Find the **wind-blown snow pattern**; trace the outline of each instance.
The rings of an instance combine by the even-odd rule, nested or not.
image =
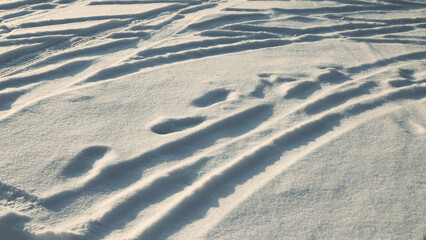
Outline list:
[[[426,2],[419,0],[333,0],[326,1],[254,0],[4,0],[0,4],[0,239],[8,240],[197,239],[425,239],[426,230]]]

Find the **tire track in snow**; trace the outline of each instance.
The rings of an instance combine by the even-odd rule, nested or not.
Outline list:
[[[0,83],[2,89],[24,85],[47,78],[52,79],[58,77],[56,73],[67,69],[60,67],[56,70],[48,71],[42,74],[38,74],[32,77],[17,77],[19,73],[32,69],[36,69],[53,63],[70,59],[77,59],[76,64],[80,61],[79,57],[98,56],[103,55],[128,48],[136,47],[138,40],[147,36],[146,32],[137,31],[132,35],[133,39],[120,39],[113,42],[108,42],[81,48],[77,46],[85,42],[85,39],[94,38],[101,35],[105,32],[113,32],[106,36],[108,38],[122,38],[126,33],[125,31],[120,33],[119,29],[126,28],[139,18],[155,15],[165,11],[176,11],[182,8],[183,5],[173,5],[155,9],[141,14],[129,15],[127,19],[114,16],[115,19],[88,27],[80,27],[76,29],[54,30],[32,32],[23,34],[14,34],[13,32],[5,36],[5,40],[0,41],[0,45],[7,46],[12,46],[18,44],[34,44],[32,45],[18,47],[8,52],[0,54],[0,64],[4,65],[1,70],[4,76],[10,76],[8,79]],[[91,20],[100,20],[97,18],[78,18],[74,19],[64,18],[66,19],[32,22],[23,22],[18,27],[26,30],[37,27],[49,25],[54,26],[75,22],[85,22]],[[3,110],[8,110],[11,108],[3,104]],[[7,99],[10,103],[11,97],[9,93]],[[74,49],[68,50],[71,46],[71,41]],[[78,38],[83,38],[83,40],[74,41]],[[186,5],[190,6],[195,3],[189,3]],[[80,71],[85,70],[87,68],[81,68]],[[20,61],[20,65],[14,64]],[[36,81],[35,78],[42,78]],[[16,99],[19,96],[15,94]],[[45,53],[49,53],[46,57]]]
[[[103,238],[115,230],[126,229],[131,221],[146,220],[148,224],[135,229],[128,236],[148,239],[170,236],[188,224],[204,217],[207,211],[217,205],[218,199],[231,195],[236,186],[244,184],[268,167],[276,163],[285,151],[304,147],[315,148],[317,139],[328,134],[340,135],[340,131],[335,131],[342,120],[350,119],[368,110],[376,109],[384,105],[406,99],[422,100],[426,96],[424,81],[415,79],[410,72],[402,72],[404,80],[390,80],[386,89],[377,81],[360,77],[383,68],[397,65],[403,62],[424,60],[425,51],[418,51],[346,68],[347,75],[332,69],[315,79],[303,80],[294,79],[286,83],[286,92],[281,94],[282,101],[297,99],[304,102],[283,118],[273,117],[274,104],[270,103],[267,90],[276,86],[267,82],[260,83],[250,96],[259,100],[262,104],[239,112],[212,123],[200,118],[174,118],[153,125],[153,131],[166,134],[185,129],[188,133],[176,141],[167,143],[124,162],[95,166],[98,161],[102,162],[109,153],[91,155],[83,150],[64,173],[73,181],[62,191],[50,193],[41,199],[41,203],[52,210],[59,211],[85,194],[95,194],[100,189],[118,192],[106,201],[89,207],[100,211],[89,219],[79,219],[88,226],[86,234],[92,238]],[[92,60],[83,60],[88,56],[102,56],[108,48],[112,53],[129,45],[139,43],[143,50],[135,50],[133,57],[120,59],[111,67],[93,69],[90,76],[80,82],[91,82],[111,80],[142,69],[225,54],[242,52],[303,42],[313,42],[328,38],[340,39],[345,36],[358,41],[385,41],[383,34],[397,34],[402,30],[408,34],[422,28],[425,18],[378,20],[358,19],[354,24],[347,18],[336,24],[303,28],[271,27],[262,25],[260,19],[269,17],[272,23],[277,16],[314,15],[321,18],[333,18],[328,11],[334,10],[336,14],[349,13],[356,9],[367,12],[373,10],[394,11],[404,9],[418,9],[424,5],[393,1],[389,4],[373,3],[362,1],[337,1],[348,6],[296,9],[275,9],[257,12],[249,9],[228,8],[220,12],[222,16],[191,23],[186,22],[186,17],[203,12],[216,14],[222,3],[207,3],[200,1],[144,1],[143,3],[153,2],[178,3],[173,7],[158,13],[172,16],[152,25],[144,19],[147,15],[124,15],[27,22],[20,26],[29,29],[46,24],[52,26],[74,22],[82,23],[102,18],[117,23],[114,27],[107,24],[98,26],[98,32],[92,34],[94,28],[13,35],[0,41],[0,46],[12,46],[16,44],[43,44],[47,41],[68,40],[74,37],[82,37],[82,42],[90,42],[92,38],[112,38],[121,40],[96,44],[69,50],[71,45],[67,43],[54,44],[37,51],[45,56],[30,62],[29,66],[38,74],[32,77],[17,74],[26,71],[26,66],[8,71],[10,75],[0,80],[0,100],[7,99],[6,104],[0,104],[0,109],[9,110],[14,101],[27,92],[26,87],[46,79],[52,80],[82,71],[91,66]],[[205,174],[201,169],[213,158],[215,153],[225,151],[227,144],[242,141],[289,116],[300,116],[306,114],[304,123],[284,129],[274,128],[273,137],[267,142],[253,150],[229,159],[229,163]],[[169,33],[170,39],[189,36],[188,40],[174,45],[172,40],[165,46],[157,47],[149,38],[175,23],[185,31]],[[226,100],[228,92],[217,89],[193,102],[193,106],[207,109],[216,107],[215,103]],[[144,170],[166,162],[177,163],[158,174],[144,176]],[[90,1],[90,5],[96,6],[101,5],[140,4],[142,1]],[[387,43],[415,43],[410,39],[391,35]],[[79,160],[88,158],[96,164],[72,170]],[[148,206],[158,206],[157,215],[140,216]],[[68,62],[54,69],[40,72],[41,68],[63,60]],[[95,82],[54,93],[46,98],[77,89],[94,86]],[[181,219],[195,203],[199,206],[195,214]],[[102,182],[110,178],[119,183],[108,190],[108,182]],[[55,6],[39,2],[34,10]],[[14,6],[25,7],[29,1],[18,1]],[[16,48],[15,53],[20,51],[29,56],[33,56],[30,51]],[[168,232],[162,232],[163,227],[175,224]],[[147,44],[138,41],[148,35]],[[22,16],[33,11],[22,10]],[[288,166],[298,161],[291,158]],[[27,201],[32,201],[32,197],[22,196]],[[94,147],[101,153],[107,149]],[[149,16],[154,20],[159,16],[154,14]],[[45,49],[55,49],[53,55]],[[423,41],[417,40],[416,44],[421,45]],[[226,139],[222,144],[216,141]],[[14,58],[14,54],[9,54],[10,59]],[[11,6],[2,4],[0,8]],[[68,4],[74,1],[61,1]],[[194,145],[201,142],[201,147]],[[21,87],[15,91],[14,87]]]
[[[42,55],[52,52],[60,52],[70,47],[71,45],[70,40],[73,46],[80,42],[84,43],[88,39],[95,39],[101,36],[106,32],[120,32],[124,29],[129,28],[132,24],[140,19],[153,18],[164,12],[175,11],[191,6],[191,2],[185,5],[179,4],[171,4],[165,7],[161,7],[138,14],[134,14],[115,16],[86,17],[80,18],[69,18],[32,22],[25,22],[20,24],[18,28],[29,29],[37,27],[58,26],[65,24],[91,21],[110,20],[90,27],[81,27],[78,29],[73,29],[41,31],[23,34],[16,34],[10,33],[5,37],[10,40],[3,42],[3,44],[15,44],[19,41],[25,42],[42,41],[40,47],[28,49],[31,51],[21,51],[19,55],[21,60],[20,65],[22,66],[21,71],[25,71],[27,66],[23,65],[22,58],[26,58],[30,64],[33,63],[37,64],[37,58],[43,59]],[[134,34],[133,37],[145,38],[148,34],[146,33],[138,31],[139,33]],[[4,61],[10,62],[8,66],[12,66],[16,68],[15,64],[6,59]],[[11,72],[9,69],[5,65],[2,71],[5,72]],[[46,39],[46,35],[52,35],[52,38]],[[109,37],[119,36],[117,35],[109,34]],[[0,62],[5,58],[0,58]],[[15,69],[12,72],[17,73]],[[44,42],[45,39],[49,41]],[[54,42],[53,40],[59,40]]]
[[[335,122],[335,127],[339,126],[340,121],[360,114],[366,111],[371,110],[400,99],[423,99],[426,95],[426,86],[421,85],[411,88],[406,88],[401,91],[389,91],[385,93],[375,94],[371,96],[346,104],[345,103],[349,97],[345,96],[345,91],[349,94],[350,98],[369,93],[365,91],[372,87],[378,86],[373,82],[369,81],[353,86],[353,82],[358,80],[351,80],[349,77],[350,81],[339,84],[336,88],[341,88],[344,86],[351,86],[341,91],[336,94],[334,89],[328,96],[321,96],[306,105],[303,109],[309,109],[313,105],[323,105],[323,101],[329,101],[334,100],[338,102],[336,105],[345,105],[335,110],[335,105],[325,114],[321,115],[319,122],[309,120],[307,126],[311,126],[304,130],[298,130],[292,133],[287,133],[286,137],[282,136],[273,142],[281,142],[277,147],[276,144],[267,144],[265,149],[259,156],[254,154],[252,159],[262,159],[262,156],[271,157],[268,153],[276,151],[269,148],[278,149],[283,152],[299,147],[297,138],[301,136],[307,136],[321,130],[321,126]],[[207,190],[200,190],[201,194],[190,197],[189,203],[182,203],[182,205],[175,206],[178,210],[167,209],[164,216],[165,220],[162,217],[157,224],[153,226],[153,229],[149,228],[143,233],[136,238],[146,239],[164,237],[164,233],[162,233],[163,226],[167,225],[168,229],[172,225],[182,221],[181,216],[187,215],[187,209],[202,204],[210,201],[208,197],[202,197],[203,194],[210,194],[213,199],[224,192],[216,189],[221,187],[219,186],[229,185],[229,181],[225,180],[217,184]],[[321,137],[329,132],[335,135],[337,134],[330,130],[323,133],[319,133],[317,137]],[[237,169],[245,171],[251,167],[241,167]],[[273,124],[277,119],[272,119],[267,124]],[[182,227],[189,222],[177,224]],[[226,175],[229,177],[236,175],[236,173]],[[265,164],[265,161],[261,161],[260,165]],[[300,129],[297,126],[291,129]],[[293,163],[298,160],[290,160]],[[332,123],[330,129],[334,128]],[[266,166],[260,168],[263,170]],[[177,227],[176,231],[181,228]],[[199,210],[203,212],[206,210]]]
[[[174,141],[166,143],[152,150],[146,152],[137,157],[121,162],[104,166],[103,168],[94,170],[93,174],[83,179],[77,183],[73,183],[69,189],[64,188],[56,192],[46,193],[47,196],[43,197],[46,206],[55,205],[61,205],[60,202],[76,198],[85,193],[89,189],[99,189],[105,188],[110,191],[128,186],[132,183],[137,181],[144,170],[159,164],[172,161],[176,162],[186,158],[201,150],[205,149],[215,144],[219,139],[239,136],[249,131],[265,121],[272,115],[272,105],[264,104],[252,107],[214,122],[200,129]],[[115,182],[114,187],[108,182]],[[126,179],[120,177],[124,174]]]
[[[400,99],[420,99],[426,97],[426,85],[417,87],[407,88],[401,91],[394,91],[387,94],[383,94],[378,97],[347,106],[343,111],[330,112],[289,129],[271,139],[256,149],[236,159],[208,174],[181,192],[175,195],[171,204],[167,206],[164,210],[156,215],[151,217],[145,225],[139,229],[140,233],[133,238],[141,239],[164,238],[164,227],[169,226],[178,225],[176,231],[189,222],[182,222],[182,218],[195,207],[214,201],[215,202],[222,197],[223,192],[217,190],[223,187],[233,188],[256,175],[251,172],[252,168],[257,168],[256,173],[263,170],[268,166],[279,160],[279,156],[284,152],[306,145],[336,128],[344,118],[357,115],[369,110],[374,109],[387,103]],[[204,210],[198,210],[197,215],[203,215],[211,207],[203,207]],[[241,175],[248,172],[249,176],[242,176],[244,180],[238,179]],[[238,180],[230,187],[233,178]],[[266,158],[272,158],[275,160],[265,162]]]
[[[168,64],[173,64],[178,62],[245,51],[286,45],[294,43],[319,41],[323,39],[322,34],[339,33],[345,35],[357,35],[385,34],[402,31],[400,30],[409,31],[416,29],[410,26],[392,26],[390,27],[386,24],[362,23],[349,23],[322,27],[312,27],[304,29],[296,28],[268,27],[240,24],[231,24],[223,29],[235,31],[248,32],[250,35],[237,36],[222,38],[218,38],[182,43],[175,46],[166,46],[158,48],[150,48],[143,51],[139,52],[137,57],[133,57],[131,63],[125,63],[109,68],[103,69],[89,77],[85,82],[102,81],[119,77],[140,71],[142,69]],[[363,41],[362,38],[357,38],[358,41]],[[209,21],[215,22],[215,18]],[[296,40],[293,36],[297,36]],[[294,38],[287,38],[290,36]],[[278,34],[282,36],[274,35]]]
[[[401,91],[395,91],[385,94],[379,94],[366,101],[362,99],[354,103],[346,104],[346,105],[341,112],[331,109],[331,113],[327,112],[320,120],[309,120],[305,127],[299,127],[297,126],[291,129],[297,129],[289,132],[274,140],[273,149],[277,148],[276,142],[280,142],[278,148],[288,150],[299,147],[297,138],[301,136],[310,136],[320,130],[318,137],[323,135],[323,128],[318,126],[326,125],[335,122],[335,124],[331,124],[331,130],[334,126],[338,126],[341,120],[350,116],[359,114],[370,109],[373,109],[395,100],[408,98],[409,99],[423,98],[426,94],[426,88],[423,86],[417,86],[412,88],[407,88]],[[366,82],[358,87],[352,87],[346,90],[348,93],[357,92],[363,92],[365,88],[374,87],[375,85],[370,82]],[[328,97],[320,98],[314,103],[321,105],[324,100],[328,101],[331,98],[335,98],[336,94],[332,93]],[[269,155],[265,152],[277,152],[274,150],[269,149],[271,144],[266,144],[266,150],[262,150],[260,155]],[[154,237],[158,237],[158,231],[150,230],[148,231],[154,231],[154,233],[147,233],[147,239]],[[202,192],[210,192],[218,186],[225,184],[222,182],[208,190]],[[251,160],[261,158],[255,153]],[[182,212],[179,211],[171,216],[180,216]],[[193,206],[194,202],[186,204],[184,206]],[[248,169],[251,167],[239,167],[237,169]],[[200,196],[197,195],[194,199],[200,200]],[[344,91],[337,95],[339,96],[344,95]],[[170,216],[170,211],[167,210],[167,216]],[[172,222],[176,222],[176,220],[170,220],[169,224]],[[308,110],[310,105],[308,103],[307,108]],[[341,85],[350,85],[345,83]],[[229,176],[235,174],[227,174]],[[102,222],[102,218],[98,221]],[[275,118],[274,121],[278,121]]]
[[[194,218],[188,221],[187,220],[187,225],[181,224],[183,229],[173,236],[174,232],[162,235],[172,236],[177,239],[184,239],[186,235],[191,234],[197,239],[204,239],[209,232],[222,221],[241,204],[263,187],[278,176],[286,171],[299,161],[309,154],[326,145],[335,139],[362,124],[368,121],[370,121],[393,110],[393,107],[390,111],[384,112],[380,111],[380,114],[373,117],[368,117],[350,125],[345,124],[341,126],[337,126],[334,130],[326,133],[309,143],[305,146],[301,146],[296,152],[276,157],[277,161],[273,162],[272,159],[272,164],[265,168],[261,167],[257,167],[253,173],[253,177],[244,182],[235,177],[237,183],[234,189],[229,189],[230,194],[220,199],[220,206],[211,207],[203,218]],[[194,234],[192,229],[197,229],[196,233]],[[272,158],[270,155],[268,158]]]
[[[54,80],[65,77],[73,75],[89,67],[93,60],[82,60],[76,61],[74,60],[56,67],[50,70],[39,73],[33,74],[31,75],[25,74],[21,77],[16,77],[8,78],[5,80],[0,81],[0,90],[13,87],[15,88],[35,83],[42,81],[50,80]]]

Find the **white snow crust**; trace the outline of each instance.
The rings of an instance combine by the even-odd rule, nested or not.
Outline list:
[[[0,5],[0,236],[1,240],[237,239],[425,239],[426,230],[426,2],[419,0],[333,0],[325,1],[259,0],[1,0]]]

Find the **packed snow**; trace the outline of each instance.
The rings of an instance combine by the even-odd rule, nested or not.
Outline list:
[[[1,0],[0,5],[0,240],[6,240],[239,239],[425,239],[426,229],[426,2],[422,0],[331,0],[327,1],[267,0]]]

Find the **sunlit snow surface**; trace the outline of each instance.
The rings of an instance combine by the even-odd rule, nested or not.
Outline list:
[[[5,240],[190,239],[422,239],[426,232],[426,61],[426,2],[418,0],[261,1],[257,0],[4,0],[0,2],[0,239]]]

